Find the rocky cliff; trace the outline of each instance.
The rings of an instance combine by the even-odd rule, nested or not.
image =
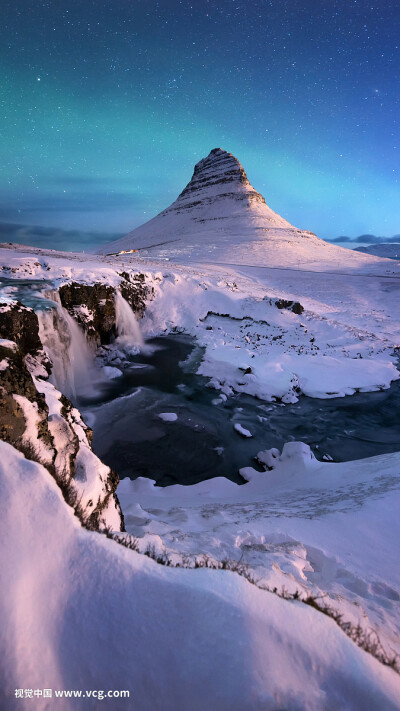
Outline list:
[[[115,302],[115,287],[101,283],[87,284],[72,282],[59,287],[59,295],[61,304],[85,331],[87,338],[97,346],[110,344],[117,335],[117,318]],[[123,271],[120,275],[122,279],[118,288],[122,296],[128,303],[134,313],[139,317],[143,316],[145,309],[145,303],[152,293],[152,288],[147,285],[144,274],[131,274]]]
[[[89,528],[123,530],[123,516],[115,493],[119,477],[98,459],[91,449],[92,432],[84,423],[78,410],[47,379],[51,365],[42,348],[36,314],[19,303],[10,303],[1,305],[0,312],[0,377],[0,437],[22,452],[26,457],[45,466],[61,488],[65,499],[74,509],[83,524]]]

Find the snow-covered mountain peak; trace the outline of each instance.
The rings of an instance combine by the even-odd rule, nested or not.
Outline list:
[[[253,190],[248,180],[247,176],[243,167],[236,157],[221,148],[216,148],[211,150],[210,154],[198,162],[195,166],[193,176],[190,182],[182,192],[181,195],[187,191],[191,186],[192,190],[204,187],[204,182],[209,185],[233,183],[235,188],[249,187]]]
[[[154,248],[167,243],[179,241],[186,255],[190,243],[198,246],[222,243],[227,239],[240,235],[240,241],[257,238],[266,230],[276,229],[295,230],[291,224],[268,207],[263,196],[251,185],[243,167],[235,156],[221,148],[213,148],[209,155],[198,162],[195,166],[192,178],[173,203],[150,221],[137,228],[121,239],[102,247],[101,252],[117,252],[121,250]]]
[[[141,256],[152,257],[184,262],[201,261],[271,267],[286,267],[317,270],[326,269],[330,270],[375,268],[377,260],[323,241],[311,232],[295,227],[268,206],[264,198],[251,184],[242,165],[234,155],[219,147],[214,149],[196,164],[191,179],[173,203],[153,218],[120,239],[102,246],[97,252],[104,254],[116,254],[132,250],[141,252]]]
[[[198,207],[197,202],[195,206],[192,202],[200,199],[202,207],[206,207],[210,200],[223,201],[229,210],[231,200],[239,199],[244,200],[244,207],[250,207],[253,202],[265,204],[265,199],[251,186],[243,167],[236,157],[221,148],[215,148],[204,158],[195,165],[193,176],[176,201],[171,207],[172,208],[178,205],[184,207]]]

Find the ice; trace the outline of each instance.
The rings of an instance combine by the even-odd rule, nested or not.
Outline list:
[[[177,421],[178,417],[179,416],[175,413],[171,412],[162,412],[164,413],[159,413],[158,417],[162,420],[166,422],[173,422]]]
[[[121,370],[115,367],[109,366],[103,366],[102,371],[105,375],[107,378],[112,379],[118,378],[122,376],[123,374]]]
[[[235,423],[234,426],[235,431],[236,431],[241,435],[246,438],[248,438],[252,437],[252,435],[250,431],[245,428],[239,423]]]

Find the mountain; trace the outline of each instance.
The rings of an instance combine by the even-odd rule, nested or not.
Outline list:
[[[370,256],[357,254],[353,251],[325,242],[311,232],[296,228],[270,208],[262,195],[252,187],[240,162],[231,154],[220,148],[215,148],[195,166],[193,176],[176,201],[155,217],[122,238],[102,246],[97,250],[98,254],[112,254],[130,250],[140,250],[142,256],[183,261],[205,261],[244,264],[256,266],[288,266],[311,269],[348,267],[352,268],[374,264],[377,260]]]
[[[355,248],[355,251],[361,252],[365,254],[369,254],[381,257],[393,259],[400,260],[400,243],[381,243],[379,244],[373,244],[365,246],[362,246]]]

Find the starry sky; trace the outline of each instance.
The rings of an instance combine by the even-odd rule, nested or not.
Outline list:
[[[400,7],[395,0],[3,0],[1,29],[0,214],[0,237],[76,249],[119,236],[149,219],[170,204],[189,181],[195,163],[218,146],[233,153],[243,165],[253,186],[263,194],[270,207],[298,227],[309,229],[324,238],[355,237],[364,233],[386,237],[400,233],[400,126]]]

